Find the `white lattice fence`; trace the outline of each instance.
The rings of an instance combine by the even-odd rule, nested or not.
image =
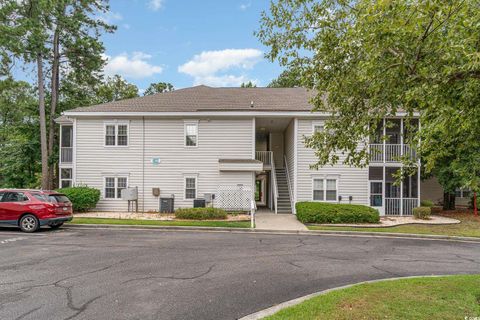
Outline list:
[[[253,198],[253,194],[251,186],[239,185],[227,185],[225,186],[219,186],[217,190],[215,202],[215,207],[223,209],[227,211],[250,211]]]

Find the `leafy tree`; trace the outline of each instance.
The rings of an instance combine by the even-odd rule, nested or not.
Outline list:
[[[34,89],[27,83],[22,81],[15,81],[10,77],[0,81],[0,157],[2,160],[0,163],[0,187],[38,187],[39,183],[40,159],[39,127],[37,106],[37,102]]]
[[[163,82],[159,82],[157,83],[151,83],[147,89],[145,90],[144,95],[145,96],[154,94],[159,93],[174,91],[174,88],[172,84],[171,83]]]
[[[344,163],[357,166],[366,166],[369,158],[367,142],[358,144],[369,136],[373,136],[381,120],[400,111],[406,113],[407,123],[418,112],[421,122],[421,129],[405,138],[407,143],[421,142],[419,150],[428,173],[438,166],[454,172],[461,185],[478,191],[480,187],[480,126],[480,64],[479,55],[480,13],[478,1],[474,0],[455,1],[451,0],[408,1],[401,0],[379,1],[359,0],[355,1],[333,0],[276,0],[271,3],[270,11],[262,13],[261,26],[256,33],[260,40],[271,49],[267,56],[298,72],[303,85],[316,90],[317,94],[312,101],[315,111],[330,111],[336,116],[325,123],[325,131],[305,141],[314,149],[319,159],[315,166],[337,163],[341,152],[345,154]],[[416,166],[404,159],[407,165]]]
[[[100,85],[96,90],[96,103],[103,103],[131,98],[138,97],[138,86],[129,83],[120,76],[116,74],[115,76],[107,78],[105,82]]]
[[[282,72],[277,78],[271,81],[268,85],[268,87],[277,88],[284,88],[301,87],[302,85],[302,80],[298,71],[298,69],[287,69]]]
[[[258,86],[251,81],[249,81],[245,83],[242,83],[240,87],[243,88],[253,88]]]
[[[42,188],[48,188],[52,187],[53,173],[53,162],[49,163],[49,159],[53,154],[55,142],[55,130],[54,119],[58,114],[57,108],[63,77],[72,72],[80,82],[84,82],[88,79],[99,78],[104,64],[102,57],[104,48],[99,38],[102,31],[113,32],[114,28],[95,16],[96,14],[108,11],[108,5],[106,0],[87,0],[83,1],[65,0],[26,0],[22,1],[12,0],[3,0],[0,9],[0,50],[3,64],[16,59],[21,60],[25,66],[32,66],[36,70],[42,166]],[[45,90],[49,86],[49,93]]]

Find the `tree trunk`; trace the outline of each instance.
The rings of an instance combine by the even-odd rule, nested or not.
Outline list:
[[[455,193],[445,192],[444,193],[443,210],[454,210],[455,208]]]
[[[55,123],[54,121],[56,113],[56,109],[58,101],[59,87],[59,61],[60,57],[59,52],[59,28],[58,25],[54,33],[53,44],[53,59],[52,63],[51,84],[51,93],[50,116],[48,130],[48,154],[49,160],[53,154],[53,150],[55,141]],[[54,162],[49,161],[49,188],[53,188],[54,182]]]
[[[49,189],[49,170],[48,157],[47,134],[46,124],[45,107],[45,97],[43,73],[43,58],[42,54],[37,54],[37,79],[38,85],[39,107],[40,134],[41,150],[42,173],[41,180],[41,189]]]

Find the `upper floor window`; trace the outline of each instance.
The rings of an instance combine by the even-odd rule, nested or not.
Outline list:
[[[113,123],[111,124],[106,124],[105,127],[105,146],[127,146],[128,144],[128,126],[127,124],[117,123]]]
[[[198,145],[198,122],[186,122],[185,125],[185,146],[192,147],[194,147]]]

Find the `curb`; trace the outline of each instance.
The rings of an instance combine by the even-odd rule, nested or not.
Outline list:
[[[404,279],[427,278],[435,278],[439,277],[452,276],[452,274],[448,275],[437,275],[415,276],[410,276],[389,278],[370,280],[346,285],[328,289],[313,293],[305,296],[290,300],[257,312],[250,314],[238,319],[241,320],[253,320],[262,319],[266,317],[270,316],[286,308],[292,307],[312,298],[330,293],[336,291],[353,287],[358,285],[381,282],[399,280]]]
[[[286,230],[267,230],[244,228],[212,227],[180,226],[166,226],[144,225],[119,225],[97,224],[67,224],[66,227],[76,229],[112,229],[135,230],[151,230],[174,231],[197,231],[212,232],[235,233],[262,234],[293,235],[320,236],[335,236],[389,238],[417,239],[418,240],[431,240],[454,241],[480,243],[480,238],[472,237],[449,236],[441,235],[420,234],[371,232],[351,231],[337,231],[315,230],[304,231]]]

